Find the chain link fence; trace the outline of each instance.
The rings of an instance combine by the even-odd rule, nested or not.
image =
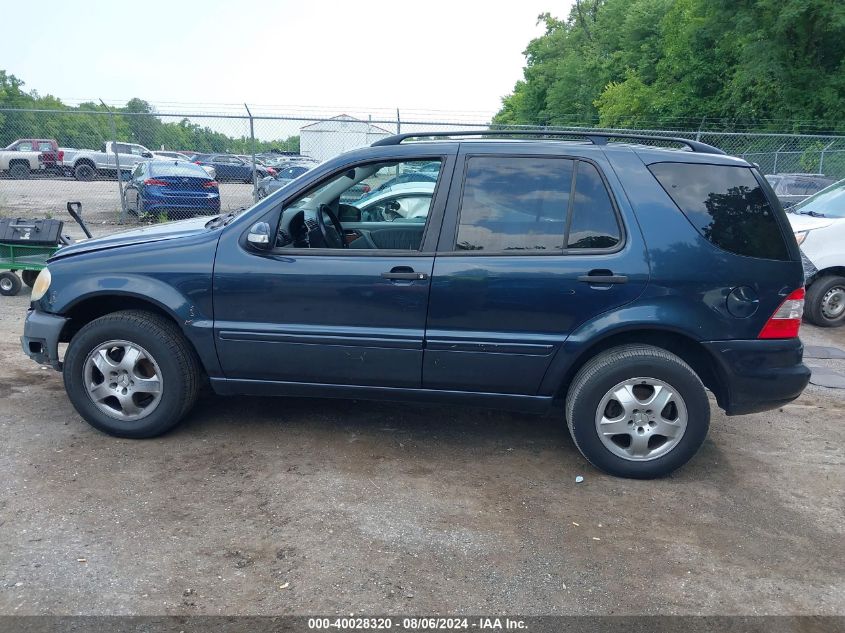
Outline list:
[[[63,217],[67,201],[81,201],[85,220],[94,227],[98,224],[152,222],[240,209],[251,205],[278,184],[327,159],[401,131],[421,134],[437,130],[451,131],[488,128],[489,123],[478,120],[403,119],[398,110],[395,117],[358,115],[298,113],[272,114],[253,113],[247,106],[239,113],[131,111],[136,104],[130,102],[120,110],[97,104],[70,110],[44,110],[0,109],[0,147],[10,147],[0,152],[0,217]],[[822,174],[833,181],[845,178],[845,136],[659,129],[499,127],[530,132],[629,133],[659,136],[675,136],[705,142],[758,165],[765,174],[799,173]],[[171,184],[156,188],[155,181],[170,182],[168,167],[177,161],[188,165],[196,179],[184,187]],[[216,187],[203,184],[202,180],[218,183]]]

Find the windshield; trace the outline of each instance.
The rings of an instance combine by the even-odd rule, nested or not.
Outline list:
[[[817,214],[833,218],[845,218],[845,180],[841,180],[792,207],[790,211],[800,214]]]

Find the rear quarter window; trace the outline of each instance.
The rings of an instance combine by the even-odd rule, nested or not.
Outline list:
[[[751,168],[738,166],[667,162],[651,164],[648,168],[669,196],[703,237],[721,249],[737,254],[756,258],[790,260],[788,248],[774,212]]]

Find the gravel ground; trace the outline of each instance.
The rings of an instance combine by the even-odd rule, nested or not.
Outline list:
[[[714,411],[710,435],[694,461],[668,479],[648,482],[614,479],[592,469],[577,453],[560,419],[483,410],[332,400],[206,397],[183,424],[165,437],[141,442],[108,437],[87,426],[69,405],[58,373],[43,369],[23,356],[18,341],[28,300],[26,292],[0,303],[0,614],[295,614],[320,613],[719,614],[845,614],[843,486],[845,391],[810,386],[800,399],[778,411],[736,418]],[[803,327],[804,343],[845,348],[845,332]],[[845,371],[845,361],[812,361],[807,363]]]

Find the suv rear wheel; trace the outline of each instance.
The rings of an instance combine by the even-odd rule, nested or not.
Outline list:
[[[837,276],[824,276],[812,283],[807,291],[805,301],[806,318],[810,323],[822,327],[837,327],[845,324],[845,277]]]
[[[119,437],[146,438],[159,435],[174,427],[195,402],[200,382],[200,366],[194,352],[175,324],[158,315],[142,311],[121,311],[101,317],[87,324],[73,338],[68,347],[63,370],[65,388],[74,407],[87,422],[99,430]]]
[[[696,373],[681,359],[665,350],[647,345],[625,345],[602,352],[584,365],[572,381],[566,400],[566,416],[570,432],[577,447],[584,457],[597,468],[616,476],[645,479],[665,476],[686,463],[697,451],[707,434],[710,415],[709,404],[704,387]]]

